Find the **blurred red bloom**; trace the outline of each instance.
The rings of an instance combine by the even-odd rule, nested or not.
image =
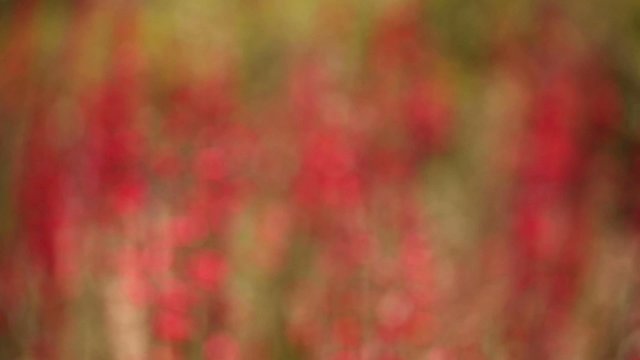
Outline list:
[[[200,251],[188,258],[187,267],[187,273],[190,279],[192,279],[199,288],[206,291],[215,292],[219,290],[225,280],[228,270],[226,261],[223,257],[216,253],[211,251]]]
[[[162,340],[170,342],[181,342],[187,340],[192,336],[193,330],[193,326],[188,314],[167,309],[161,309],[154,317],[154,326],[157,337]]]

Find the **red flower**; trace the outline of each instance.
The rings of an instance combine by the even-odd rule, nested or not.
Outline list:
[[[303,206],[313,209],[331,209],[348,208],[357,204],[361,200],[362,190],[362,184],[358,170],[358,161],[357,154],[347,141],[346,136],[338,131],[323,131],[310,136],[305,144],[299,172],[296,184],[296,195]]]
[[[203,290],[214,292],[219,290],[227,274],[227,264],[225,259],[216,253],[208,251],[204,251],[193,255],[189,260],[187,266],[187,271],[190,278]]]
[[[189,339],[193,331],[191,322],[186,313],[169,310],[160,310],[160,312],[155,315],[154,323],[157,336],[162,340],[172,342],[181,342]]]

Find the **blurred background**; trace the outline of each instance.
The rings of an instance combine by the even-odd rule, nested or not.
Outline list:
[[[468,359],[640,359],[640,1],[432,0],[277,0],[182,1],[2,0],[0,8],[0,359],[329,359],[333,360]]]

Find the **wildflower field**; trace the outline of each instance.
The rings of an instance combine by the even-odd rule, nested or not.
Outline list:
[[[331,360],[640,359],[640,1],[449,0],[180,0],[1,0],[0,5],[0,359],[232,360],[307,359]]]

